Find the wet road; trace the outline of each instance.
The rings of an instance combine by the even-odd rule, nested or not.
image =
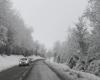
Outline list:
[[[56,73],[51,70],[46,64],[41,61],[39,61],[35,63],[32,70],[31,71],[25,80],[61,80],[56,74]]]
[[[14,67],[13,67],[9,69],[5,70],[1,72],[0,73],[0,80],[19,80],[19,79],[22,75],[23,73],[29,69],[30,69],[31,66],[23,67],[16,66]]]
[[[36,60],[38,61],[34,61],[30,66],[24,66],[22,67],[16,66],[9,69],[5,70],[1,72],[0,73],[0,80],[72,80],[69,78],[67,78],[69,77],[65,75],[65,76],[59,71],[58,70],[56,71],[52,68],[49,66],[48,68],[48,65],[44,63],[44,60]],[[28,73],[25,72],[29,71],[28,72]],[[25,76],[22,75],[25,74]]]

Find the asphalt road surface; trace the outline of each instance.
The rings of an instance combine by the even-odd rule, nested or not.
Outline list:
[[[22,67],[16,66],[11,68],[4,71],[0,72],[0,80],[24,80],[22,79],[27,80],[70,80],[70,79],[66,77],[66,78],[61,77],[56,73],[58,72],[54,72],[54,70],[49,67],[48,68],[48,64],[47,66],[43,61],[44,60],[39,60],[34,62],[29,66]],[[21,78],[23,74],[24,73],[26,72],[24,71],[28,71],[28,74],[24,76],[26,77],[23,77],[23,79]]]
[[[13,67],[4,71],[0,72],[0,80],[19,80],[19,79],[25,71],[29,69],[31,66],[22,67],[16,66],[14,67]]]
[[[29,75],[27,76],[25,80],[61,80],[56,74],[56,73],[51,70],[46,64],[41,61],[39,61],[35,63]]]

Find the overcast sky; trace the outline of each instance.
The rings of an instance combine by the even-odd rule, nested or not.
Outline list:
[[[85,10],[87,4],[87,0],[12,0],[12,1],[14,4],[14,6],[19,12],[24,19],[26,24],[28,24],[28,25],[33,27],[34,29],[34,31],[33,36],[35,40],[39,40],[39,42],[45,44],[47,48],[51,48],[52,47],[54,42],[58,40],[60,41],[64,41],[67,35],[67,30],[70,25],[70,28],[72,24],[77,21],[78,17],[83,13],[83,10]]]

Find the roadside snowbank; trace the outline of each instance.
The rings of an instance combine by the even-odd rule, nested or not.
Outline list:
[[[8,68],[10,68],[16,65],[18,65],[18,62],[21,57],[24,57],[22,56],[13,55],[9,56],[3,55],[4,56],[0,56],[0,71],[4,70]]]
[[[30,56],[28,57],[33,59],[33,61],[42,59],[46,59],[45,58],[38,56],[32,55],[34,56]]]
[[[70,69],[69,67],[64,64],[60,64],[53,62],[51,62],[47,60],[45,62],[51,67],[56,70],[56,72],[60,73],[61,75],[61,76],[70,78],[72,80],[100,80],[100,78],[92,74],[78,71]]]
[[[19,64],[20,57],[21,58],[24,56],[13,55],[9,56],[3,55],[4,56],[0,56],[0,71],[7,69]],[[29,57],[33,58],[34,62],[36,60],[43,59],[45,59],[39,56],[33,56],[35,55]]]
[[[20,58],[24,57],[20,55],[21,56],[15,55],[8,56],[4,55],[2,56],[0,56],[0,72],[3,70],[7,69],[19,64],[19,62]],[[40,59],[45,59],[39,56],[33,56],[35,55],[29,57],[33,58],[34,61]]]

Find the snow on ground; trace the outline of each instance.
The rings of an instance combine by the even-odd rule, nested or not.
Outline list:
[[[64,64],[57,63],[52,61],[52,60],[47,59],[46,62],[49,63],[50,63],[50,65],[54,66],[62,70],[71,69],[69,67]]]
[[[4,56],[0,56],[0,71],[7,69],[19,64],[20,57],[21,59],[23,56],[12,55],[10,56],[3,55]],[[43,59],[45,59],[39,56],[31,56],[29,57],[33,58],[33,60]]]
[[[59,70],[56,72],[60,72],[62,76],[63,73],[63,76],[68,76],[69,77],[73,80],[100,80],[100,78],[92,74],[78,71],[70,69],[67,65],[63,64],[59,64],[51,61],[50,60],[46,60],[45,62],[56,70]]]
[[[41,59],[45,59],[45,58],[38,56],[32,55],[34,56],[30,56],[29,58],[33,58],[33,61]]]
[[[13,55],[9,56],[3,55],[4,56],[0,56],[0,71],[4,70],[8,68],[10,68],[16,65],[18,65],[19,60],[22,56]]]

